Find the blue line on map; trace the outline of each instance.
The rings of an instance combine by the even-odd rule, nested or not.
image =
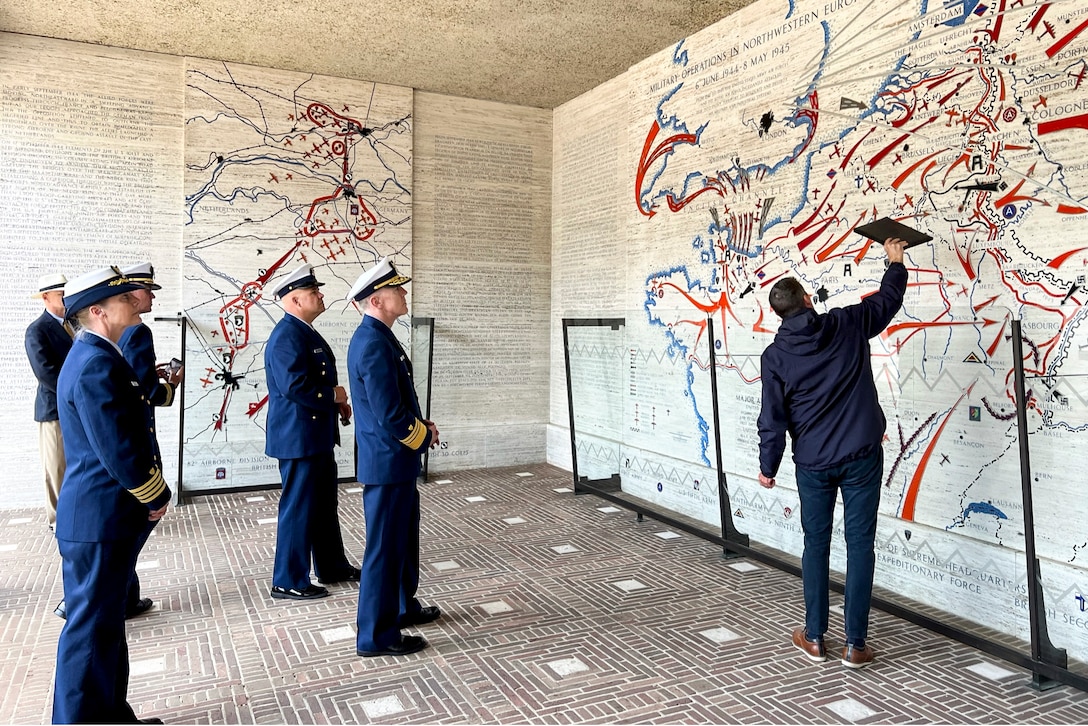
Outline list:
[[[677,43],[674,49],[672,61],[674,65],[687,66],[688,62],[688,53],[685,48],[681,53],[681,49],[687,39],[683,39]]]
[[[653,314],[651,308],[656,306],[658,299],[648,292],[644,306],[649,323],[663,330],[668,341],[667,351],[672,358],[682,356],[686,370],[686,394],[691,401],[700,434],[699,454],[703,463],[708,467],[713,466],[707,455],[709,444],[709,425],[698,409],[698,403],[693,390],[694,378],[693,363],[689,355],[689,349],[661,319]],[[650,274],[644,282],[647,287],[654,278],[667,277],[679,272],[684,276],[686,288],[690,291],[692,287],[692,282],[685,266],[676,266],[664,271]]]
[[[671,128],[681,133],[689,133],[687,126],[674,115],[667,118],[663,115],[663,106],[683,87],[684,83],[680,82],[662,97],[655,110],[655,114],[659,124],[663,130]]]
[[[666,121],[662,115],[662,106],[685,84],[681,82],[662,97],[655,110],[655,117],[662,130],[670,127],[688,134],[686,126],[679,122],[675,115]],[[648,191],[652,190],[657,181],[666,170],[668,159],[673,153],[675,149],[671,149],[660,158],[660,168],[649,180],[645,187],[646,191],[639,189],[639,202],[645,210],[653,207],[653,197],[648,204],[645,203],[645,196]]]

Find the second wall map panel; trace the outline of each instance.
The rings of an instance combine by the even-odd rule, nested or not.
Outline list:
[[[279,480],[276,462],[264,455],[267,392],[263,367],[264,344],[283,313],[272,293],[277,279],[303,264],[311,263],[324,287],[326,310],[313,324],[336,353],[340,381],[346,388],[346,350],[361,313],[345,296],[358,275],[384,256],[391,256],[400,271],[410,275],[412,235],[412,90],[407,88],[189,59],[186,66],[185,125],[185,312],[190,321],[185,432],[185,489],[196,490],[270,484]],[[341,476],[353,476],[353,435],[350,427],[343,429],[337,456]]]

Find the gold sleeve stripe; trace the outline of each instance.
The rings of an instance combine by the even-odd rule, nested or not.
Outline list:
[[[426,426],[421,420],[417,419],[412,426],[408,436],[400,440],[401,443],[414,450],[419,449],[425,441],[428,430]]]
[[[166,390],[166,396],[165,400],[161,405],[164,407],[168,407],[172,405],[175,395],[175,387],[168,383],[163,383]]]
[[[140,502],[146,504],[151,502],[161,495],[167,486],[163,476],[160,470],[154,469],[150,479],[145,484],[130,491]]]

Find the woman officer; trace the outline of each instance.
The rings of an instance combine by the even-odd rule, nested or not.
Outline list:
[[[140,723],[127,701],[129,665],[125,633],[126,588],[138,553],[138,536],[164,515],[172,494],[162,475],[162,465],[151,421],[150,409],[135,374],[116,345],[124,329],[141,321],[132,292],[141,286],[124,278],[115,266],[93,271],[66,283],[64,300],[67,318],[75,322],[79,331],[58,378],[58,410],[68,465],[58,501],[56,536],[63,563],[63,579],[67,618],[59,638],[53,714],[53,723]]]

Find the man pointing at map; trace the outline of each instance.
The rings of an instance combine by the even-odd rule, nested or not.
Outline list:
[[[792,643],[814,662],[827,660],[823,637],[829,621],[829,555],[837,490],[842,491],[847,559],[844,614],[846,640],[841,662],[848,668],[863,668],[873,661],[873,650],[866,642],[875,561],[874,545],[883,466],[882,441],[886,426],[871,369],[869,339],[883,331],[902,306],[908,275],[903,263],[904,241],[891,237],[883,243],[889,263],[878,291],[857,304],[818,315],[813,309],[811,297],[794,277],[782,279],[771,288],[769,303],[782,320],[774,340],[762,354],[762,407],[758,422],[760,442],[760,485],[772,489],[784,451],[787,430],[792,440],[804,541],[802,572],[806,612],[806,625],[793,631]]]

